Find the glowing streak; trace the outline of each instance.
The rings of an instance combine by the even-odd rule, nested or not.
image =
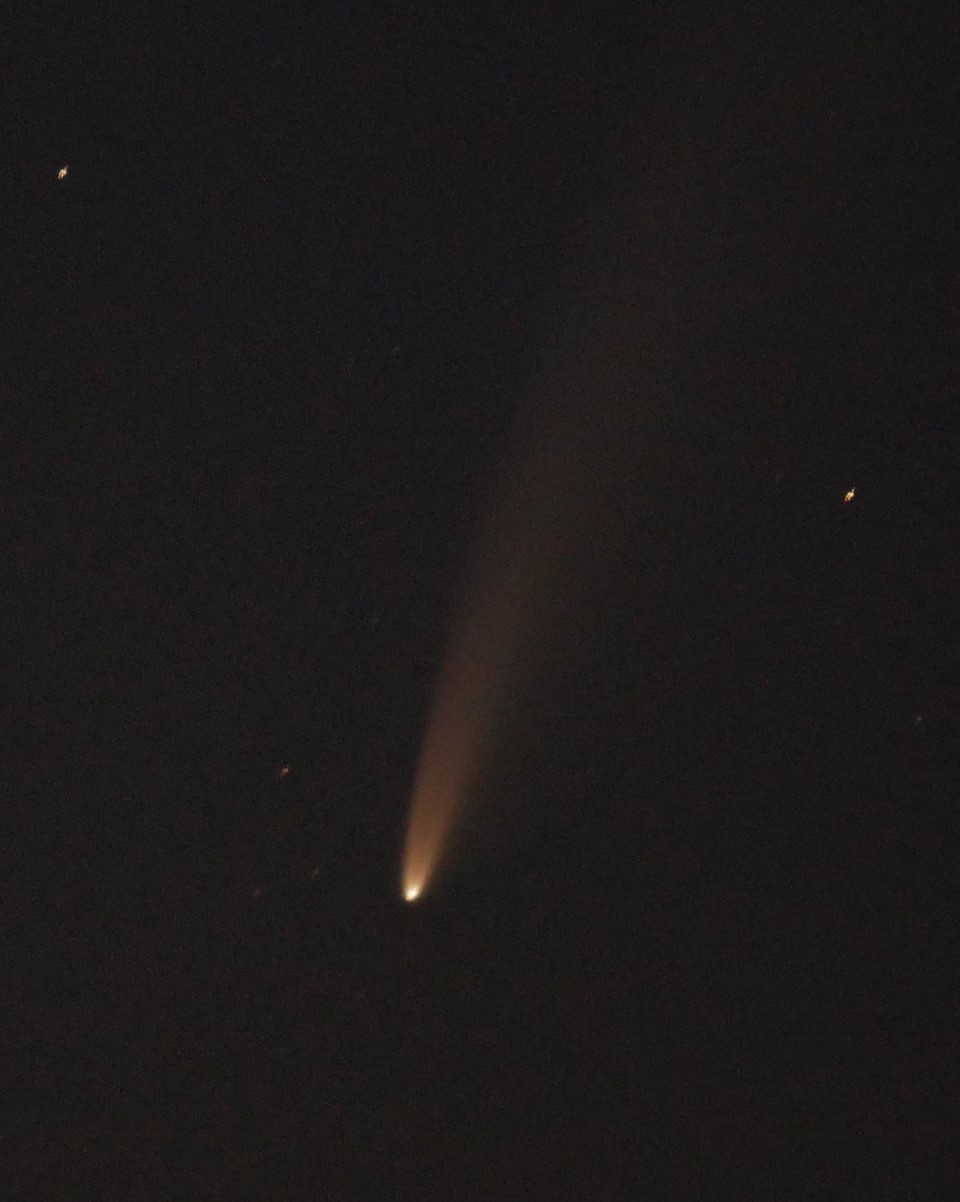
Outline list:
[[[534,411],[521,456],[513,458],[442,669],[417,768],[403,858],[402,893],[410,901],[426,892],[466,809],[481,795],[486,766],[501,753],[528,687],[558,647],[558,658],[576,651],[576,630],[568,624],[579,590],[602,597],[618,574],[609,555],[620,545],[634,562],[640,535],[620,519],[621,497],[649,489],[652,541],[690,521],[672,463],[698,466],[700,429],[716,469],[738,455],[742,417],[714,399],[743,392],[742,364],[754,360],[755,328],[772,331],[761,297],[790,295],[792,260],[779,254],[804,207],[817,206],[822,172],[811,167],[834,152],[835,135],[824,122],[796,120],[792,113],[810,85],[785,57],[774,89],[765,93],[768,115],[752,95],[747,105],[738,75],[724,64],[739,63],[752,38],[786,49],[791,40],[730,15],[717,20],[708,32],[683,33],[664,61],[678,65],[664,80],[662,99],[615,143],[625,154],[622,177],[595,220],[573,229],[568,263],[584,263],[564,270],[556,306],[544,309],[549,340],[530,385]],[[758,188],[753,163],[779,119],[791,130],[791,152]],[[653,501],[660,483],[666,483],[668,501]]]
[[[67,177],[69,170],[69,166],[64,164],[59,170],[57,174],[57,179],[61,181]]]
[[[856,495],[854,486],[852,487],[844,494],[844,502],[850,502],[854,500]]]
[[[591,526],[591,485],[584,483],[582,454],[594,441],[591,416],[584,427],[572,402],[576,391],[550,380],[551,409],[539,413],[519,446],[501,487],[485,542],[481,547],[437,687],[417,769],[403,859],[402,894],[410,901],[424,893],[449,848],[463,815],[476,800],[487,768],[503,749],[503,733],[527,684],[536,677],[543,652],[551,645],[571,598],[571,545],[582,544],[583,522]]]

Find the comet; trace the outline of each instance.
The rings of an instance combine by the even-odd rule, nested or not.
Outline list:
[[[770,384],[761,369],[794,325],[806,340],[832,337],[826,317],[788,323],[784,315],[808,270],[805,233],[850,153],[820,80],[860,62],[840,22],[809,61],[794,54],[794,36],[750,5],[735,5],[706,27],[668,26],[647,103],[635,118],[624,117],[609,142],[616,161],[595,209],[576,222],[558,254],[553,289],[544,290],[540,331],[531,329],[535,357],[524,395],[524,422],[489,504],[435,690],[414,777],[402,858],[401,894],[410,903],[426,895],[465,830],[464,819],[481,801],[517,731],[538,721],[537,692],[576,656],[583,627],[570,620],[590,606],[588,631],[615,588],[643,615],[644,589],[653,590],[691,537],[700,537],[712,499],[682,483],[694,477],[738,481],[746,448],[761,426]],[[757,86],[744,87],[744,66],[764,62]],[[858,359],[869,362],[867,334]],[[793,381],[776,381],[788,396]]]

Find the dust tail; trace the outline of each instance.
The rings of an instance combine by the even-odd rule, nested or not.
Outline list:
[[[745,452],[764,427],[773,394],[796,395],[793,374],[777,376],[771,364],[803,360],[813,342],[837,340],[829,319],[808,303],[796,314],[818,252],[809,234],[810,216],[835,209],[849,162],[858,156],[858,125],[838,122],[832,86],[853,95],[854,80],[867,98],[877,83],[862,65],[856,31],[825,7],[774,21],[761,6],[733,3],[706,24],[679,22],[655,54],[646,96],[609,131],[610,172],[588,217],[580,221],[559,261],[573,265],[549,292],[554,303],[528,341],[543,351],[527,393],[527,423],[495,498],[437,687],[415,778],[402,867],[402,893],[414,901],[430,887],[481,787],[488,766],[501,757],[517,723],[535,723],[535,707],[517,703],[576,651],[569,615],[603,600],[607,579],[630,591],[638,609],[656,592],[665,563],[677,560],[712,500],[702,480],[743,477]],[[847,332],[861,362],[871,362],[877,349],[852,321]],[[797,55],[798,38],[810,53]]]

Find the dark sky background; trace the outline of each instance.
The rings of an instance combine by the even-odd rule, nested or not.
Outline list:
[[[3,34],[3,588],[6,854],[0,896],[14,951],[4,974],[4,1081],[19,1118],[5,1133],[3,1198],[211,1199],[949,1197],[959,1184],[954,1113],[957,805],[957,336],[960,329],[954,17],[894,4],[771,15],[763,5],[603,7],[575,17],[558,7],[493,5],[447,18],[355,3],[216,14],[132,4],[40,7]],[[477,532],[519,422],[536,426],[559,380],[570,412],[594,431],[599,501],[569,539],[584,595],[490,765],[495,794],[435,891],[412,909],[398,900],[399,849],[420,737]]]

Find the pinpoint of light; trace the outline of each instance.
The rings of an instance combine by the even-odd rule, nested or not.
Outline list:
[[[849,503],[855,499],[856,493],[855,487],[852,487],[846,491],[843,499],[845,503]]]
[[[64,164],[57,173],[57,179],[61,181],[65,179],[69,172],[69,166]]]

